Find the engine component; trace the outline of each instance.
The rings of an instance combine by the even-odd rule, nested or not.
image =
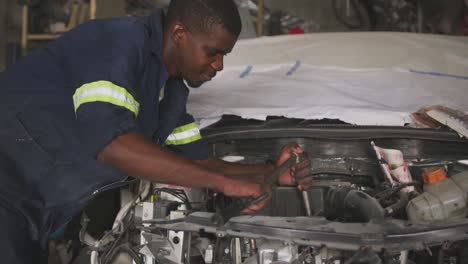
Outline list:
[[[422,176],[423,180],[425,184],[431,184],[444,180],[446,177],[446,173],[444,168],[442,167],[432,167],[423,171]]]
[[[308,199],[304,200],[301,192],[297,192],[296,187],[290,187],[280,186],[272,189],[272,199],[266,209],[262,211],[262,215],[277,216],[324,216],[330,219],[338,220],[346,222],[367,222],[373,219],[381,219],[385,216],[386,211],[377,200],[366,193],[348,185],[340,186],[335,186],[332,184],[327,185],[319,181],[317,185],[306,191]],[[403,199],[402,206],[398,202],[398,206],[404,208],[408,200]],[[306,210],[310,207],[310,215]],[[399,210],[393,207],[392,211]]]
[[[285,243],[281,241],[269,241],[265,243],[262,243],[259,247],[257,257],[257,263],[262,264],[279,263],[283,262],[287,263],[291,263],[293,260],[297,259],[298,252],[297,245],[293,245]]]
[[[260,239],[256,240],[257,247],[257,254],[249,254],[250,256],[244,259],[245,253],[252,253],[250,252],[246,252],[249,247],[245,247],[246,244],[250,244],[242,242],[250,242],[242,238],[234,238],[231,242],[231,248],[230,248],[232,263],[255,264],[263,264],[286,263],[291,263],[298,258],[298,246],[294,244],[276,240]]]
[[[228,207],[222,210],[221,214],[225,220],[226,220],[232,217],[240,214],[242,210],[250,205],[257,204],[269,197],[269,194],[266,192],[260,196],[253,199],[237,199]],[[293,155],[281,165],[273,171],[273,173],[265,178],[265,185],[271,188],[275,185],[278,180],[279,176],[284,172],[291,166],[296,163],[299,163],[299,154],[292,151]],[[306,202],[309,214],[310,216],[310,206],[308,202],[308,197]],[[303,194],[308,195],[304,191]]]
[[[163,235],[144,232],[141,233],[141,244],[144,246],[140,249],[140,253],[144,255],[147,261],[152,260],[156,260],[160,263],[184,263],[185,258],[184,253],[189,245],[190,241],[189,242],[190,235],[185,232],[178,232],[169,230],[167,236]]]
[[[406,209],[409,219],[413,221],[428,221],[441,220],[455,218],[461,218],[466,217],[467,213],[468,176],[468,172],[465,171],[443,180],[432,184],[424,184],[424,191],[426,191],[409,202]]]
[[[380,165],[388,183],[394,186],[398,184],[404,184],[412,182],[412,177],[409,169],[404,159],[402,151],[397,149],[392,149],[382,148],[375,145],[374,141],[371,141],[372,148],[374,149],[377,157],[379,161]],[[400,190],[403,192],[413,192],[415,187],[410,186]]]
[[[313,159],[311,168],[314,184],[307,192],[308,199],[304,200],[302,193],[292,186],[276,186],[272,188],[272,199],[261,215],[235,217],[224,223],[220,222],[219,213],[233,200],[218,192],[175,187],[171,185],[146,185],[142,188],[128,188],[132,196],[122,203],[122,209],[114,228],[98,247],[82,234],[82,239],[91,246],[84,253],[88,255],[91,248],[94,263],[108,263],[120,254],[125,254],[137,263],[205,263],[234,264],[264,263],[325,264],[390,263],[394,264],[429,263],[435,258],[444,259],[442,263],[466,263],[467,244],[460,241],[468,239],[468,219],[456,219],[448,221],[410,223],[405,211],[408,199],[420,194],[400,191],[408,187],[414,187],[415,191],[422,193],[423,173],[428,169],[436,166],[444,168],[449,178],[429,176],[432,186],[425,186],[425,193],[430,193],[433,188],[440,199],[430,204],[417,204],[428,214],[433,210],[453,210],[453,201],[458,201],[464,212],[468,212],[465,197],[468,187],[468,167],[457,161],[468,158],[468,141],[459,139],[457,135],[442,131],[403,129],[340,127],[314,127],[302,122],[282,131],[276,122],[272,131],[262,126],[251,129],[243,128],[239,129],[231,128],[212,133],[206,137],[212,144],[212,152],[214,156],[241,159],[245,163],[263,163],[275,160],[280,147],[296,137]],[[387,149],[399,149],[405,155],[398,155],[399,162],[389,162],[389,169],[401,168],[410,170],[414,180],[403,180],[393,175],[394,184],[389,183],[380,169],[373,150],[369,143],[373,139],[377,145]],[[306,212],[307,201],[310,205],[311,217]]]
[[[148,201],[143,203],[139,206],[135,207],[135,216],[137,220],[141,220],[162,219],[169,215],[170,212],[177,209],[179,203],[175,201],[165,200],[159,200],[156,202]]]
[[[280,186],[272,188],[272,199],[268,205],[262,213],[262,215],[279,216],[304,216],[307,214],[304,200],[301,192],[298,192],[296,187]],[[325,206],[325,198],[328,188],[327,186],[314,186],[305,192],[307,193],[309,205],[312,215],[318,215],[323,214]]]
[[[329,190],[326,199],[325,214],[328,219],[336,219],[349,222],[367,222],[373,219],[383,219],[385,215],[385,211],[376,199],[363,192],[350,187],[338,187]]]

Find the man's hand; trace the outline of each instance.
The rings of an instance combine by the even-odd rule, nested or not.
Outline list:
[[[250,199],[255,199],[265,193],[262,183],[250,181],[253,179],[259,181],[263,179],[262,174],[258,171],[267,171],[267,168],[262,166],[256,166],[247,171],[254,175],[251,180],[231,178],[222,173],[182,157],[150,141],[140,134],[134,133],[129,133],[117,137],[110,143],[99,153],[97,158],[99,161],[114,167],[134,176],[150,181],[177,185],[196,188],[207,188],[222,192],[229,196]],[[243,211],[243,213],[252,213],[257,211],[264,207],[269,199],[266,199],[258,204],[250,206]]]
[[[240,212],[243,214],[252,214],[259,211],[266,206],[271,198],[271,192],[270,188],[261,185],[255,182],[236,179],[229,179],[225,184],[223,189],[223,193],[228,196],[232,197],[243,198],[247,201],[252,200],[261,196],[266,192],[268,193],[268,197],[262,201],[257,204],[252,204],[245,208]]]
[[[288,169],[283,173],[279,176],[278,183],[281,185],[297,185],[300,190],[304,190],[310,187],[312,183],[312,179],[310,173],[310,161],[307,154],[296,142],[291,142],[282,147],[280,152],[279,157],[276,163],[276,167],[278,167],[286,161],[293,155],[292,152],[298,153],[300,158],[298,163]]]
[[[291,142],[282,147],[278,159],[275,164],[277,168],[286,161],[293,155],[292,152],[295,152],[299,154],[301,154],[305,151],[295,142]],[[293,176],[294,165],[292,167],[288,169],[283,173],[280,176],[278,180],[279,185],[293,185],[297,184]]]
[[[292,168],[292,170],[293,176],[297,184],[298,189],[301,190],[306,190],[310,188],[313,184],[313,180],[310,169],[311,165],[311,163],[307,153],[303,152],[299,157],[299,163],[296,163]]]

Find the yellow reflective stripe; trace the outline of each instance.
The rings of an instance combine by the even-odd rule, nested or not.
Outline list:
[[[195,128],[198,129],[198,127],[196,123],[194,122],[187,124],[176,128],[173,130],[171,134],[173,134],[187,131]]]
[[[78,109],[82,104],[92,102],[101,102],[108,103],[126,108],[132,112],[137,116],[139,111],[139,104],[127,90],[108,81],[95,81],[97,82],[88,83],[83,85],[76,90],[73,96],[74,107],[76,113]]]
[[[165,145],[181,145],[191,143],[196,141],[202,138],[200,133],[191,137],[183,139],[177,140],[169,140],[169,139],[165,141]]]
[[[202,138],[201,137],[200,131],[196,123],[193,122],[176,128],[174,129],[165,142],[165,145],[181,145],[190,143],[198,140]]]

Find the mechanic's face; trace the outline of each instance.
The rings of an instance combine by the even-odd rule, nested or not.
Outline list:
[[[230,53],[237,39],[237,37],[224,29],[223,25],[213,25],[211,31],[207,33],[203,32],[196,32],[185,29],[184,37],[180,39],[178,53],[177,65],[179,73],[191,87],[198,87],[205,82],[210,80],[215,76],[217,72],[223,70],[223,59],[226,54]]]

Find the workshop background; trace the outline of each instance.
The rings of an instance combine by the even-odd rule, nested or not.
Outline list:
[[[458,35],[468,35],[468,17],[464,0],[418,0],[287,0],[238,0],[244,24],[242,38],[249,38],[266,35],[297,34],[315,32],[360,31],[403,31]],[[29,0],[0,0],[0,72],[17,60],[20,56],[58,36],[63,32],[91,18],[101,18],[128,15],[145,15],[153,8],[167,6],[169,0]]]
[[[468,35],[468,0],[236,0],[242,17],[243,29],[240,38],[253,38],[265,36],[327,32],[347,32],[380,31],[417,32],[426,34],[461,35]],[[170,0],[0,0],[0,72],[32,50],[58,37],[63,33],[88,20],[127,15],[142,16],[150,13],[154,8],[166,8]],[[120,204],[93,204],[95,211],[105,206],[108,211],[101,214],[112,213],[119,209]],[[51,250],[50,263],[61,263],[56,259],[67,259]],[[100,219],[94,219],[94,229],[101,230],[106,223],[99,223]],[[108,195],[113,196],[120,194],[114,192]],[[113,217],[101,217],[106,220]]]

